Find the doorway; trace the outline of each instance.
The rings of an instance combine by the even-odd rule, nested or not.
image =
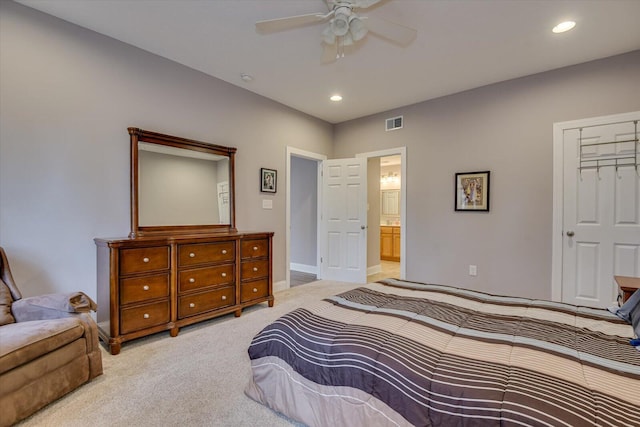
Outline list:
[[[381,157],[372,157],[368,159],[368,173],[370,177],[368,221],[372,229],[369,234],[368,273],[367,282],[372,282],[386,278],[400,278],[401,248],[401,237],[402,223],[401,218],[400,191],[402,179],[400,155]],[[379,237],[375,236],[375,231],[379,231]],[[373,229],[378,224],[378,230]]]
[[[322,168],[322,162],[326,160],[326,156],[290,147],[287,147],[286,196],[286,286],[290,287],[308,283],[317,280],[319,273],[320,260],[319,237],[320,175]]]
[[[390,149],[358,154],[355,157],[365,157],[368,161],[368,205],[367,262],[367,282],[373,282],[385,278],[397,278],[404,279],[406,272],[406,238],[407,234],[406,211],[406,147],[398,147]]]
[[[304,283],[315,278],[322,279],[321,264],[322,247],[320,226],[321,222],[320,216],[322,211],[322,169],[326,156],[287,146],[287,175],[286,190],[287,194],[286,209],[286,262],[288,267],[286,271],[286,287]],[[400,224],[406,224],[406,187],[402,182],[402,178],[406,176],[406,146],[397,148],[358,154],[355,157],[377,160],[382,157],[399,156],[400,162]],[[313,225],[307,226],[307,232],[301,231],[294,225],[296,212],[291,212],[298,207],[294,196],[298,194],[311,195],[317,202],[315,233],[309,231],[314,229]],[[383,267],[378,257],[378,262],[373,264],[366,260],[367,274],[367,281],[374,281],[386,277],[404,278],[406,270],[406,257],[402,256],[399,263]],[[379,255],[380,250],[379,215],[375,220],[375,226],[367,228],[367,253],[373,252]],[[299,262],[298,252],[294,248],[296,239],[305,244],[307,248],[315,247],[315,263],[307,256],[306,261]],[[313,183],[292,176],[292,169],[299,166],[308,172],[315,169],[317,180],[315,189]],[[406,226],[401,227],[400,250],[402,254],[406,254]],[[380,191],[380,176],[379,169],[370,178],[377,182],[376,187],[379,195]],[[379,196],[375,201],[377,207],[380,203]],[[305,217],[309,219],[308,210]]]

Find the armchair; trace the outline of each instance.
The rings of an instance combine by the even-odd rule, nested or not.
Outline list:
[[[23,298],[12,276],[5,252],[0,246],[0,427],[9,426],[23,419],[72,390],[102,374],[102,356],[98,341],[97,326],[88,311],[96,309],[96,304],[86,295],[80,292],[68,294],[53,294],[27,298]]]

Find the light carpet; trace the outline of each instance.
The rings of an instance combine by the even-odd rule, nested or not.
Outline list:
[[[22,422],[20,426],[220,426],[292,426],[292,422],[250,399],[243,393],[250,377],[250,364],[247,350],[251,340],[261,329],[282,315],[306,303],[349,290],[361,285],[331,281],[318,281],[275,293],[275,306],[270,308],[264,303],[245,309],[238,319],[232,314],[182,328],[178,336],[172,339],[167,332],[124,343],[120,355],[112,356],[103,348],[104,374],[46,407]]]

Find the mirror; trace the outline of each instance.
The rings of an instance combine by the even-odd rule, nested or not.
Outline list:
[[[400,190],[381,190],[381,215],[400,215]]]
[[[135,128],[129,128],[131,140],[131,228],[130,237],[138,237],[151,234],[167,234],[235,231],[234,186],[234,157],[236,149],[142,130]]]

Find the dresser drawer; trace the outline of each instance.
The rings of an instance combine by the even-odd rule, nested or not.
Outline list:
[[[266,279],[243,283],[241,285],[241,303],[255,299],[265,297],[268,295],[268,280]]]
[[[124,249],[120,251],[120,274],[124,275],[136,273],[169,269],[169,246],[128,249]]]
[[[163,301],[155,303],[147,304],[142,306],[130,308],[121,308],[121,318],[120,329],[122,334],[124,334],[151,327],[164,324],[169,322],[169,301]]]
[[[208,311],[228,306],[235,305],[235,289],[233,286],[229,286],[207,292],[185,296],[178,297],[178,317],[181,318],[191,316]]]
[[[241,258],[244,259],[263,257],[267,256],[269,252],[269,239],[250,239],[246,240],[241,240]]]
[[[235,282],[234,271],[234,264],[226,264],[224,265],[202,268],[198,268],[180,271],[178,280],[179,286],[179,291],[183,292],[206,287],[226,285],[227,284],[232,284]]]
[[[178,258],[179,262],[179,266],[190,266],[216,262],[233,262],[235,259],[235,241],[229,241],[227,242],[180,245]]]
[[[269,270],[269,260],[257,260],[255,261],[248,261],[242,262],[241,267],[241,280],[255,279],[268,276]]]
[[[168,297],[169,293],[169,273],[160,274],[142,277],[125,278],[120,280],[120,303],[124,305],[129,303],[138,302],[164,297]]]

